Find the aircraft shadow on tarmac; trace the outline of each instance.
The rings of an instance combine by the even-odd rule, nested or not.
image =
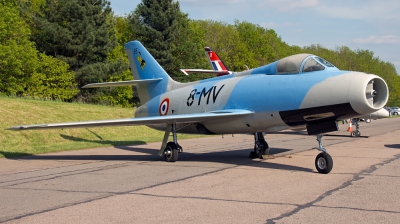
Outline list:
[[[131,141],[113,141],[103,140],[99,135],[99,140],[93,140],[85,139],[77,137],[70,136],[62,134],[60,136],[65,139],[68,140],[79,142],[89,142],[107,145],[117,146],[126,145],[141,145],[146,144],[146,142],[137,140]],[[96,136],[98,135],[94,133]]]
[[[24,156],[30,156],[34,154],[32,154],[20,152],[14,152],[0,151],[0,155],[2,155],[6,158],[12,158]]]
[[[269,134],[274,134],[291,135],[307,135],[309,134],[305,131],[295,131],[296,130],[292,131],[276,132],[269,132]],[[351,134],[346,135],[342,134],[324,134],[324,136],[339,137],[344,137],[355,138],[349,135]],[[360,136],[357,138],[369,138],[369,136]]]
[[[400,149],[400,144],[385,144],[384,146],[388,148],[391,148]]]
[[[356,138],[349,135],[351,134],[347,135],[333,134],[325,134],[324,136],[339,137],[343,137]],[[358,136],[360,137],[356,137],[359,138],[369,138],[369,136]]]
[[[196,153],[190,152],[190,149],[185,151],[179,155],[178,161],[176,162],[177,166],[184,163],[186,167],[188,162],[210,162],[228,164],[246,166],[262,168],[273,169],[287,170],[307,172],[315,172],[314,170],[307,168],[275,163],[273,159],[261,160],[263,159],[250,159],[248,156],[252,148],[247,149],[219,151]],[[143,153],[142,155],[131,155],[129,154],[121,155],[50,155],[46,154],[17,157],[11,158],[15,160],[89,160],[132,161],[136,161],[151,162],[162,161],[165,159],[157,155],[159,149],[153,149],[143,148],[139,145],[127,146],[119,146],[115,145],[114,147],[123,150],[134,152]],[[290,151],[292,149],[278,148],[270,148],[270,154],[273,155]],[[63,138],[69,139],[75,141],[88,141],[95,142],[97,141],[83,139],[64,135]],[[99,141],[103,143],[105,141]]]

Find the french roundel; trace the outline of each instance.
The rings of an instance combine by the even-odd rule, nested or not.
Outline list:
[[[162,116],[167,115],[169,108],[169,98],[165,98],[161,103],[159,107],[159,112],[160,116]]]

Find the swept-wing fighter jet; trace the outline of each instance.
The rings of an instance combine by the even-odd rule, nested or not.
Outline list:
[[[254,153],[261,156],[267,148],[262,132],[278,131],[293,127],[305,127],[309,135],[316,135],[319,145],[318,150],[322,151],[315,159],[316,170],[321,173],[329,173],[333,166],[333,160],[322,144],[322,137],[324,133],[338,130],[337,120],[348,119],[377,111],[386,104],[388,97],[388,87],[384,80],[378,76],[359,72],[343,71],[339,70],[329,62],[317,56],[309,54],[301,54],[290,56],[264,66],[253,69],[190,83],[180,83],[173,80],[156,61],[139,41],[132,41],[125,45],[134,79],[133,81],[89,84],[83,88],[91,88],[130,85],[137,85],[137,89],[142,105],[135,111],[135,118],[95,121],[11,126],[10,130],[23,130],[53,128],[66,128],[112,126],[146,125],[166,132],[158,155],[164,155],[166,162],[176,162],[181,148],[178,143],[177,133],[222,134],[250,133],[256,135]],[[169,135],[172,131],[173,141],[168,142]]]

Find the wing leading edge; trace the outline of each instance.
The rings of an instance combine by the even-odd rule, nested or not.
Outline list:
[[[95,127],[118,126],[150,125],[153,124],[166,124],[193,123],[199,123],[209,121],[224,121],[233,120],[253,114],[254,112],[247,110],[221,110],[217,111],[213,111],[209,112],[192,114],[176,115],[160,116],[148,117],[132,118],[120,119],[108,120],[88,121],[76,122],[56,123],[12,126],[6,130],[24,130],[47,129],[79,128]]]
[[[162,78],[158,78],[156,79],[135,80],[125,81],[114,82],[96,83],[87,84],[81,88],[95,88],[108,87],[127,86],[146,85],[153,83],[158,82],[162,80]]]

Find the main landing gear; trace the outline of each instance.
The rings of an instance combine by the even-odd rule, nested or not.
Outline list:
[[[355,119],[351,120],[352,123],[354,120],[354,124],[356,128],[356,130],[351,132],[351,137],[360,137],[361,135],[360,131],[359,130],[359,119],[357,118],[353,118]]]
[[[258,133],[254,133],[254,141],[255,139],[254,151],[251,151],[249,157],[252,158],[262,158],[263,155],[268,155],[269,153],[269,149],[270,149],[267,142],[265,141],[264,134],[263,132],[256,132]]]
[[[332,170],[333,166],[333,161],[332,157],[328,154],[326,149],[322,146],[322,139],[323,135],[322,134],[318,134],[317,136],[317,140],[319,144],[319,147],[315,149],[322,151],[322,152],[318,154],[315,160],[315,164],[316,168],[319,173],[327,174]]]
[[[183,152],[183,151],[182,147],[178,144],[177,140],[176,129],[176,124],[169,124],[171,125],[167,125],[166,131],[164,137],[163,143],[160,150],[159,151],[158,155],[164,155],[166,163],[167,162],[174,162],[178,160],[178,157],[179,153]],[[173,141],[167,143],[171,130],[172,130],[173,136]]]
[[[176,126],[175,124],[169,124],[166,129],[164,137],[163,143],[159,151],[158,155],[164,155],[165,161],[170,162],[174,162],[178,160],[179,153],[183,151],[181,146],[177,143]],[[322,145],[322,140],[323,134],[317,134],[317,140],[320,145],[316,149],[322,152],[317,155],[315,160],[315,164],[316,168],[319,173],[327,174],[332,170],[333,166],[333,162],[332,157],[328,154],[326,149]],[[265,140],[263,132],[258,132],[254,134],[255,143],[253,152],[252,150],[249,156],[252,158],[260,158],[264,155],[269,155],[269,148],[268,144]],[[167,143],[169,135],[172,130],[173,136],[173,141]]]

